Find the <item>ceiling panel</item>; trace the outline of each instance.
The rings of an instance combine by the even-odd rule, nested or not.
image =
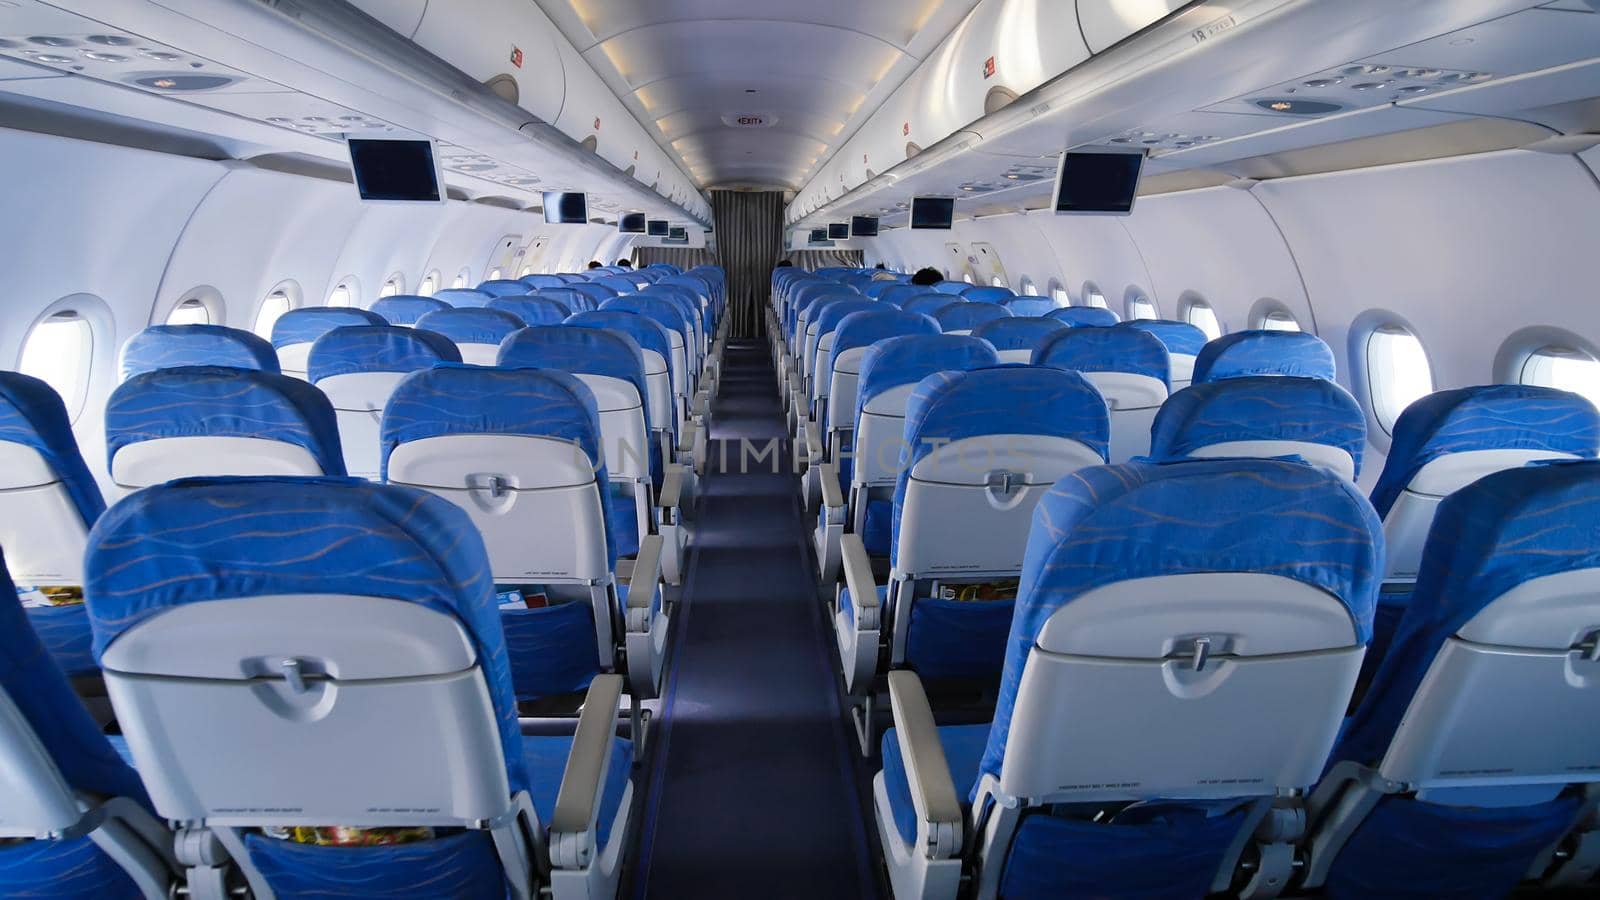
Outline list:
[[[668,151],[677,155],[702,187],[722,183],[753,183],[794,188],[851,135],[930,51],[972,10],[978,0],[808,0],[804,3],[733,0],[537,0],[606,83]]]

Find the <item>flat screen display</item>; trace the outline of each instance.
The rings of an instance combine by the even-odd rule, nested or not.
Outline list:
[[[810,230],[809,239],[809,243],[822,243],[828,241],[828,229],[824,228],[814,228]]]
[[[646,230],[646,216],[642,213],[625,213],[620,217],[618,228],[620,233],[643,234]]]
[[[582,193],[558,192],[543,192],[543,209],[546,222],[550,224],[584,224],[588,222],[586,195]]]
[[[445,198],[440,182],[438,168],[432,143],[424,140],[351,139],[348,143],[354,180],[361,198],[367,201],[396,202],[443,202]]]
[[[830,223],[827,227],[827,237],[831,240],[847,240],[850,236],[850,227],[849,223]]]
[[[879,221],[877,217],[861,216],[853,216],[850,227],[852,237],[874,237],[879,235]]]
[[[1144,153],[1098,152],[1065,152],[1061,160],[1056,187],[1055,211],[1059,214],[1083,214],[1124,215],[1130,213],[1135,200],[1144,158]]]
[[[664,237],[668,235],[669,231],[669,224],[668,220],[648,220],[647,225],[647,234],[651,236],[657,236]]]
[[[687,227],[670,227],[666,242],[677,243],[688,243]]]
[[[931,229],[948,230],[953,227],[954,209],[954,198],[930,197],[918,197],[912,199],[910,228],[915,229]]]

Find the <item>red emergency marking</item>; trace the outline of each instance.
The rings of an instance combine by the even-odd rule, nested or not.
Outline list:
[[[992,77],[995,73],[996,67],[996,58],[992,56],[987,58],[984,64],[983,75],[985,79]]]
[[[520,48],[514,46],[511,51],[510,60],[513,65],[519,68],[523,67],[523,53]]]

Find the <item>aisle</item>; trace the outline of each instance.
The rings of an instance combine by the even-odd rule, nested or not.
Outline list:
[[[658,730],[651,792],[646,796],[632,896],[656,898],[849,898],[877,896],[862,795],[835,683],[831,637],[812,587],[813,576],[789,461],[740,459],[742,445],[762,450],[784,432],[773,370],[762,342],[730,344],[713,419],[713,461],[703,485],[693,558],[676,624],[674,655]]]

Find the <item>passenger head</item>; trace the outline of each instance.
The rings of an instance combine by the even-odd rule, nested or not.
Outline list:
[[[591,260],[588,264],[588,269],[597,269],[602,268],[604,264],[597,260]]]
[[[886,270],[886,263],[880,262],[874,266],[875,269],[880,270]]]
[[[793,262],[788,259],[781,259],[776,265],[777,268],[793,267]]]
[[[633,268],[630,260],[626,258],[617,259],[616,266],[624,268]]]
[[[930,286],[941,282],[945,280],[942,272],[936,268],[930,267],[925,267],[915,272],[910,283],[921,286]]]

